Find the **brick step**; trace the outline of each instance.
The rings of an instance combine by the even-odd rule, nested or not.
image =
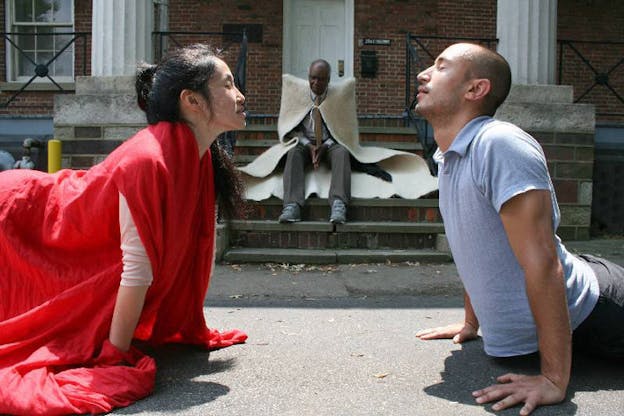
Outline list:
[[[388,222],[377,221],[373,222],[358,221],[335,225],[326,221],[305,221],[289,224],[281,224],[274,220],[234,220],[227,225],[228,237],[228,247],[266,248],[317,249],[430,249],[438,247],[438,235],[444,232],[443,223],[405,222],[394,221]]]
[[[442,221],[438,206],[438,198],[422,198],[413,200],[398,198],[374,198],[370,199],[353,199],[348,206],[347,221],[384,221],[425,222],[429,223]],[[271,198],[261,201],[248,201],[249,207],[249,214],[247,219],[254,220],[269,220],[276,221],[281,212],[283,203],[281,199],[275,198]],[[306,199],[306,204],[302,209],[302,218],[306,220],[319,221],[325,221],[329,218],[330,210],[327,199],[313,197]]]
[[[452,261],[452,257],[447,253],[429,249],[381,250],[337,249],[284,249],[262,248],[231,248],[226,250],[223,256],[223,261],[234,263],[275,263],[298,264],[323,264],[374,263],[391,262],[395,263],[402,262],[443,263]]]
[[[422,146],[419,142],[415,128],[409,127],[394,127],[360,126],[359,130],[361,143],[364,146],[368,146],[385,147],[398,150],[402,150],[422,155]],[[244,165],[250,163],[259,154],[271,146],[277,143],[278,138],[277,131],[277,126],[274,124],[252,124],[247,126],[245,130],[236,132],[236,145],[234,151],[234,161],[236,165]]]

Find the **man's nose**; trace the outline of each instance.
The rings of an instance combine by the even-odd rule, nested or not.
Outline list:
[[[429,79],[429,77],[431,70],[432,67],[430,67],[420,72],[417,76],[417,80],[420,82],[427,82],[425,81]]]
[[[245,98],[245,97],[239,89],[239,88],[235,86],[236,90],[236,97],[239,102],[244,103],[246,99]]]

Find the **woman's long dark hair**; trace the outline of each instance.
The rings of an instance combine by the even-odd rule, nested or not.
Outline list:
[[[139,107],[146,113],[148,124],[155,124],[161,121],[177,122],[181,120],[179,109],[179,97],[182,90],[187,89],[201,93],[207,99],[209,106],[211,102],[207,85],[214,73],[217,56],[207,45],[196,44],[175,50],[164,58],[158,65],[144,64],[140,66],[137,71],[136,82],[137,100]],[[230,158],[215,140],[210,147],[214,172],[216,196],[219,202],[220,214],[229,219],[245,215],[244,183]]]

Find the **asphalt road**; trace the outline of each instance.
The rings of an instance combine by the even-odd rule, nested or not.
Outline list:
[[[453,263],[440,265],[390,264],[322,266],[286,265],[217,265],[205,309],[208,326],[219,329],[239,328],[250,335],[247,343],[209,353],[182,346],[170,346],[152,351],[159,366],[156,388],[151,396],[129,407],[117,410],[112,414],[129,415],[475,415],[494,414],[490,406],[477,405],[471,396],[472,391],[492,384],[497,376],[509,372],[536,373],[540,365],[535,357],[497,361],[485,355],[480,340],[457,346],[446,340],[421,342],[414,335],[418,329],[450,323],[463,319],[461,288]],[[539,408],[533,415],[624,416],[624,366],[578,355],[573,362],[572,377],[566,400],[561,404]],[[616,261],[624,259],[624,240],[610,240],[571,248],[604,256]],[[516,407],[496,414],[517,415],[520,408]]]

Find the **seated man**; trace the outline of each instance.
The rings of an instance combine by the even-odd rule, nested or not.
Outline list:
[[[350,152],[334,140],[326,126],[323,122],[321,113],[318,107],[326,97],[331,71],[330,65],[327,61],[320,59],[315,61],[310,65],[308,78],[310,87],[309,98],[314,104],[310,111],[300,123],[286,135],[286,140],[295,137],[299,138],[297,145],[288,151],[283,178],[284,189],[283,210],[279,218],[279,223],[289,223],[301,220],[301,209],[305,201],[305,168],[311,164],[316,170],[322,161],[328,161],[331,168],[331,180],[328,200],[331,208],[330,222],[341,224],[346,221],[346,208],[350,198],[351,177]]]
[[[259,201],[274,196],[283,199],[284,212],[279,221],[294,222],[301,218],[301,210],[306,198],[313,194],[321,198],[327,198],[332,208],[331,221],[339,224],[346,220],[346,208],[351,198],[388,198],[395,196],[411,199],[418,198],[437,189],[437,178],[431,175],[425,160],[416,154],[383,147],[360,146],[356,105],[355,78],[346,78],[336,82],[329,83],[330,68],[328,63],[318,59],[310,65],[308,81],[288,74],[283,74],[280,110],[277,126],[279,142],[267,150],[247,165],[239,168],[245,182],[247,200]],[[283,172],[276,168],[286,155],[286,164]],[[321,121],[314,124],[314,117],[319,117]],[[315,124],[321,131],[316,133]]]

